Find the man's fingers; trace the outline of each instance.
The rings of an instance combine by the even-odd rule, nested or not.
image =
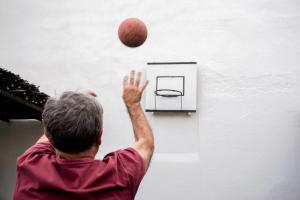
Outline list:
[[[89,89],[82,91],[83,94],[88,97],[90,97],[88,96],[97,97],[96,93],[93,91]]]
[[[141,72],[138,72],[137,75],[136,82],[135,80],[135,85],[138,87],[140,83],[141,77]]]
[[[124,77],[123,82],[123,86],[124,88],[127,84],[128,86],[128,75],[127,75],[125,76]]]
[[[144,89],[145,89],[149,82],[148,80],[145,80],[142,85],[140,89],[141,93],[143,93]]]
[[[90,91],[89,90],[88,95],[95,97],[97,97],[96,93],[92,91]]]
[[[135,72],[133,69],[130,74],[130,84],[134,84]]]
[[[129,77],[127,74],[124,78],[123,81],[123,85],[124,87],[128,85],[128,84],[133,85],[137,87],[139,87],[140,85],[142,73],[140,72],[139,71],[136,76],[136,73],[133,69],[132,72],[131,70]],[[139,89],[142,93],[143,91],[147,85],[148,83],[148,81],[144,81],[142,87],[141,85],[140,89]],[[129,78],[129,82],[128,80]]]

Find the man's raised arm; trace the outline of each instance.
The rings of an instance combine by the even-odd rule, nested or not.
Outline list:
[[[149,166],[150,162],[154,149],[154,139],[151,128],[141,107],[140,103],[143,92],[149,81],[145,81],[140,85],[141,76],[141,72],[138,72],[136,77],[135,71],[131,71],[130,76],[131,77],[125,76],[123,82],[123,99],[126,106],[132,123],[134,134],[135,139],[135,143],[131,147],[137,151],[143,158],[145,166],[145,173]]]

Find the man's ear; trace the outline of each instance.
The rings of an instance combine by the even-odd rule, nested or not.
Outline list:
[[[49,135],[45,129],[44,130],[43,135],[38,139],[36,143],[43,142],[49,142],[50,140],[51,139],[47,136]]]
[[[52,145],[52,140],[51,136],[45,128],[44,130],[44,134],[47,138]]]
[[[99,130],[97,139],[96,143],[97,141],[97,145],[100,145],[101,143],[101,139],[103,131],[103,130],[102,126]]]

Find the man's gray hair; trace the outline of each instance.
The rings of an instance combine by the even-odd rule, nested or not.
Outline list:
[[[101,105],[97,101],[94,97],[88,97],[80,93],[68,91],[62,94],[59,99],[51,98],[48,99],[44,107],[44,110],[42,115],[43,121],[44,126],[50,137],[49,138],[54,147],[59,150],[63,152],[70,153],[76,153],[85,151],[89,149],[96,141],[102,127],[103,119],[103,110]]]

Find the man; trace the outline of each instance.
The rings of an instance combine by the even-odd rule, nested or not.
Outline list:
[[[74,92],[64,92],[59,99],[50,98],[45,105],[43,113],[44,135],[17,160],[17,178],[14,196],[15,200],[30,200],[35,199],[64,200],[68,199],[77,200],[91,199],[96,200],[125,200],[134,199],[136,193],[140,183],[149,166],[150,161],[154,150],[154,140],[152,132],[140,104],[142,94],[148,82],[146,80],[140,85],[141,75],[140,71],[136,76],[135,71],[131,71],[130,76],[125,76],[123,82],[123,99],[126,106],[132,123],[135,141],[132,146],[126,149],[113,152],[105,156],[103,160],[96,160],[94,159],[101,143],[102,127],[102,106],[96,101],[94,92],[87,91],[83,94]]]

